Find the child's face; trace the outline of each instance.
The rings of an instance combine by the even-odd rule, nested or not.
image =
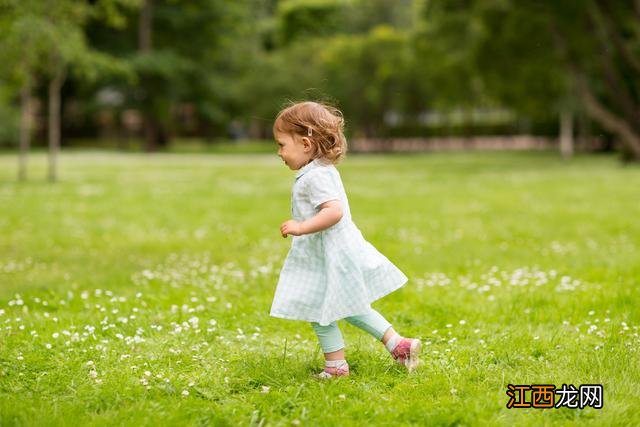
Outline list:
[[[283,134],[277,133],[275,136],[276,142],[279,148],[277,154],[291,170],[298,170],[309,162],[312,158],[312,147],[308,138],[304,137],[300,138],[296,138],[292,135],[288,134]]]

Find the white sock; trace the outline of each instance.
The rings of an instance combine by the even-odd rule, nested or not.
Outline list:
[[[340,360],[326,360],[325,362],[325,366],[327,367],[331,367],[338,368],[342,366],[347,364],[346,360],[342,359]]]
[[[398,334],[399,333],[395,333],[387,342],[385,345],[386,348],[391,354],[403,337]]]

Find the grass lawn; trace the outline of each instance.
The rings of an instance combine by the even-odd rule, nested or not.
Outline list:
[[[350,156],[339,168],[349,196],[353,218],[366,238],[409,276],[409,284],[373,305],[403,334],[423,339],[424,361],[412,376],[393,363],[380,342],[342,321],[352,376],[324,383],[311,377],[322,367],[322,355],[309,324],[272,318],[268,315],[278,273],[291,241],[279,236],[279,225],[289,217],[292,174],[275,155],[195,154],[130,154],[74,152],[60,156],[60,183],[45,183],[45,158],[43,153],[32,156],[29,183],[15,183],[17,157],[0,154],[0,425],[74,426],[79,425],[537,425],[639,425],[640,379],[640,167],[624,167],[610,156],[579,157],[565,164],[553,153],[455,153],[379,156]],[[604,385],[603,408],[507,409],[507,384]]]

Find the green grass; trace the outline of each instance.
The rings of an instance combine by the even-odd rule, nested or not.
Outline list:
[[[311,378],[322,367],[322,355],[308,323],[271,318],[268,314],[277,276],[291,240],[279,237],[279,225],[288,218],[292,175],[274,155],[119,154],[74,152],[60,156],[60,183],[45,183],[45,156],[39,153],[31,158],[30,182],[15,183],[16,157],[0,155],[0,425],[401,425],[639,425],[640,345],[640,168],[621,166],[613,156],[579,157],[565,164],[552,153],[463,153],[350,157],[339,167],[349,196],[353,218],[367,239],[411,278],[406,287],[373,304],[402,333],[423,339],[424,363],[409,377],[374,339],[346,323],[342,324],[352,376],[328,383]],[[604,384],[604,409],[506,409],[508,384]]]

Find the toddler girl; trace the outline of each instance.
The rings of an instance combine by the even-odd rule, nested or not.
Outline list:
[[[372,302],[403,286],[408,278],[363,238],[362,234],[352,221],[348,202],[339,173],[334,165],[345,155],[347,147],[343,132],[344,122],[341,112],[332,107],[314,102],[304,102],[291,105],[279,113],[273,126],[274,136],[279,147],[278,155],[290,169],[297,171],[292,191],[292,219],[281,224],[280,231],[283,237],[294,235],[291,248],[281,271],[270,314],[275,317],[310,321],[325,356],[325,370],[318,375],[323,378],[349,375],[349,367],[345,359],[343,338],[335,321],[342,319],[366,331],[382,342],[395,360],[411,371],[417,366],[421,342],[417,339],[404,338],[394,331],[389,322],[370,306]]]

